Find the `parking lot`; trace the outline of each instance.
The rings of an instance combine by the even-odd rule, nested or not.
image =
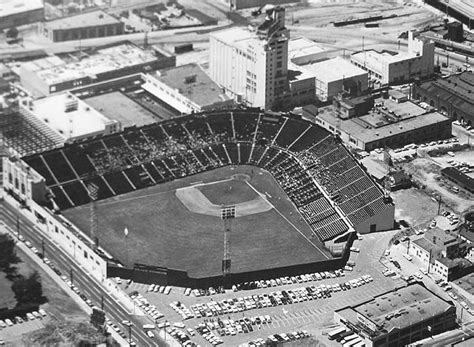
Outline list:
[[[294,284],[291,277],[288,285],[283,278],[262,288],[234,291],[228,290],[224,293],[218,293],[210,295],[196,296],[194,291],[183,288],[171,287],[168,295],[164,293],[149,291],[150,285],[131,282],[128,286],[123,280],[120,286],[128,293],[138,294],[152,306],[156,307],[152,314],[156,316],[156,329],[166,329],[176,335],[179,330],[194,342],[204,346],[213,345],[197,331],[207,329],[214,337],[212,341],[221,341],[225,345],[236,345],[260,339],[266,340],[270,335],[294,333],[299,336],[305,333],[327,345],[338,345],[324,336],[333,326],[333,312],[340,308],[367,300],[382,293],[404,284],[400,278],[386,278],[381,272],[386,268],[381,261],[382,256],[394,231],[365,235],[354,243],[355,250],[362,249],[362,253],[352,252],[350,262],[355,264],[353,270],[330,274],[326,274],[320,279],[314,274],[308,278],[295,278]]]

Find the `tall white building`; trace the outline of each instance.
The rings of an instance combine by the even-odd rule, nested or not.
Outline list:
[[[271,109],[281,103],[289,92],[288,85],[288,45],[289,33],[285,26],[285,8],[269,6],[266,10],[264,23],[255,28],[232,28],[210,34],[210,76],[226,93],[240,102],[253,107],[261,107],[265,109]]]

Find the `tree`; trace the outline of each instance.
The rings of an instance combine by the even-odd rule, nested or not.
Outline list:
[[[15,27],[13,27],[8,30],[7,29],[6,36],[7,38],[16,39],[18,37],[19,33],[18,29]]]
[[[9,235],[5,234],[0,234],[0,270],[6,273],[9,279],[14,279],[16,272],[16,268],[11,265],[21,262],[16,253],[15,246],[15,242]]]
[[[46,298],[43,296],[42,289],[41,279],[37,271],[34,271],[29,277],[25,277],[20,275],[12,284],[12,290],[14,294],[17,301],[17,307],[25,304],[41,304],[46,302]]]

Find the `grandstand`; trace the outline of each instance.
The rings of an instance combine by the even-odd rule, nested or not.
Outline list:
[[[99,200],[228,165],[248,164],[260,167],[270,172],[310,226],[314,236],[323,241],[333,240],[349,230],[348,222],[360,233],[389,229],[393,226],[394,206],[355,160],[350,153],[333,135],[316,125],[293,116],[246,110],[234,110],[194,114],[126,130],[120,133],[72,144],[65,147],[25,157],[24,161],[44,177],[53,197],[52,206],[59,211],[89,203],[90,199],[86,186],[94,182],[99,188]]]

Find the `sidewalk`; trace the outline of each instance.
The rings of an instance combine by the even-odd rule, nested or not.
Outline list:
[[[82,300],[82,298],[74,292],[72,290],[61,278],[30,249],[22,242],[17,242],[16,245],[22,252],[35,262],[37,266],[41,268],[51,279],[53,279],[60,288],[69,295],[70,298],[85,312],[89,315],[92,313],[92,309]],[[109,329],[113,338],[122,346],[128,346],[128,342],[126,341],[116,332],[111,329]],[[16,237],[13,231],[2,221],[0,221],[0,233],[9,233],[13,238],[17,238]]]

